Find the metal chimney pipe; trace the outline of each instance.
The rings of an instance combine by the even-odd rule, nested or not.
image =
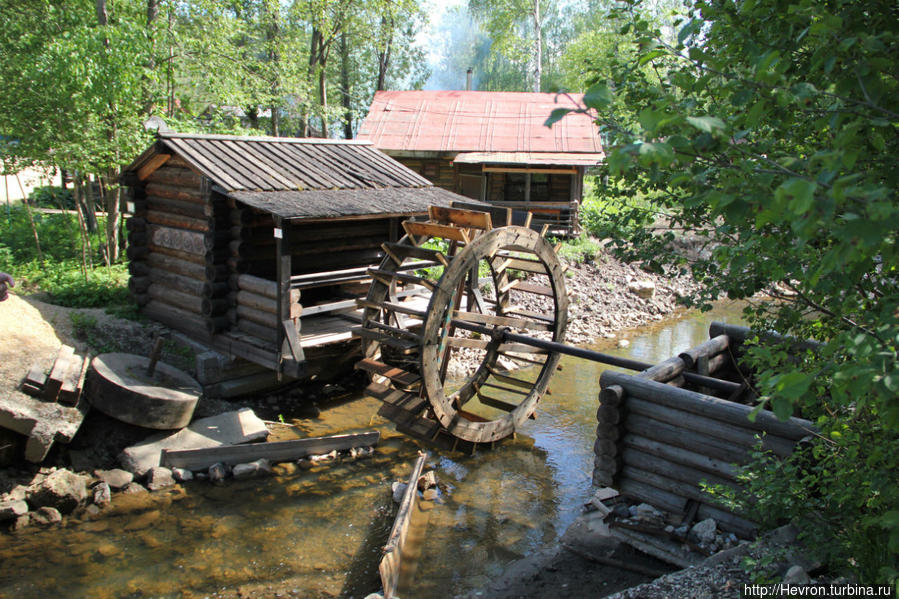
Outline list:
[[[472,75],[473,71],[472,67],[467,68],[466,79],[466,91],[470,91],[472,88]]]

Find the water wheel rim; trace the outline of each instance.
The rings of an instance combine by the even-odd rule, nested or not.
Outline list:
[[[531,390],[515,409],[498,418],[484,422],[470,420],[460,413],[446,394],[438,360],[440,349],[440,338],[445,328],[445,317],[460,281],[485,257],[494,256],[499,249],[534,253],[546,269],[553,292],[554,310],[554,321],[551,329],[553,341],[562,342],[567,324],[568,301],[564,283],[564,273],[553,248],[543,237],[529,228],[510,226],[484,232],[460,250],[445,269],[431,296],[422,330],[420,371],[422,375],[424,391],[435,417],[446,430],[457,438],[477,443],[491,443],[510,436],[534,411],[545,391],[560,358],[558,353],[549,353]],[[475,375],[488,363],[495,363],[495,352],[488,352]],[[494,272],[494,285],[498,281]]]

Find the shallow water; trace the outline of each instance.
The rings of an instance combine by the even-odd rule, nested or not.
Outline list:
[[[169,493],[116,499],[105,515],[93,521],[68,521],[64,528],[0,536],[0,597],[193,597],[236,596],[362,597],[380,587],[376,566],[393,518],[389,483],[407,478],[419,446],[394,432],[391,425],[377,416],[378,401],[357,397],[323,411],[319,419],[296,421],[300,437],[375,429],[383,433],[375,458],[290,472],[282,465],[279,476],[215,486],[202,482],[190,483]],[[515,560],[559,537],[578,514],[590,490],[599,376],[605,366],[563,356],[563,369],[556,374],[534,420],[527,423],[516,440],[470,457],[430,452],[440,480],[450,486],[439,502],[416,513],[409,549],[418,558],[409,560],[400,591],[401,597],[450,597],[485,585]],[[610,349],[616,341],[595,345],[596,349],[655,363],[706,340],[711,320],[740,321],[740,306],[724,303],[710,313],[688,315],[621,334],[631,342],[627,349]]]

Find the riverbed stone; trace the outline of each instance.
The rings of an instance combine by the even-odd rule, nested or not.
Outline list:
[[[31,513],[31,522],[35,524],[47,526],[60,523],[62,520],[62,516],[58,509],[48,506],[43,506],[36,511]]]
[[[700,543],[710,544],[714,542],[716,537],[717,523],[713,518],[708,518],[695,524],[690,530],[689,535]]]
[[[628,283],[628,291],[642,298],[647,299],[654,296],[656,289],[655,283],[651,280],[647,279],[641,280],[633,280]]]
[[[68,470],[62,469],[49,474],[35,486],[31,490],[28,497],[28,503],[35,508],[47,506],[55,508],[64,513],[70,513],[89,497],[88,488],[88,483],[90,479],[86,476],[76,474]]]
[[[210,481],[214,483],[218,483],[223,481],[226,476],[226,472],[225,465],[219,462],[214,464],[209,467],[208,472],[208,476]]]
[[[118,490],[123,488],[133,481],[134,477],[132,473],[122,469],[112,469],[108,470],[95,470],[93,474],[96,477],[107,484],[110,489]]]
[[[811,578],[803,567],[799,565],[794,565],[788,569],[788,570],[784,576],[783,581],[784,585],[807,585],[811,583]]]
[[[187,469],[181,468],[177,468],[172,468],[172,475],[175,481],[179,482],[183,482],[195,479],[192,471]]]
[[[111,490],[109,484],[104,481],[101,481],[93,487],[92,494],[93,492],[93,504],[102,507],[108,505],[111,501]]]
[[[5,521],[15,519],[25,514],[29,511],[28,504],[23,500],[11,500],[0,503],[0,521]]]
[[[393,501],[398,504],[401,503],[408,483],[397,482],[392,483],[392,491]]]
[[[658,510],[652,506],[646,503],[642,503],[636,506],[635,517],[637,521],[643,524],[655,526],[660,526],[664,525],[664,515]]]
[[[135,445],[125,449],[119,457],[122,467],[138,476],[143,476],[150,468],[161,465],[162,450],[194,449],[239,444],[266,438],[269,432],[264,423],[249,407],[197,420],[185,428],[174,433],[163,433],[154,435]]]
[[[10,532],[19,532],[26,528],[30,525],[31,521],[31,513],[29,512],[18,517],[13,523],[10,527]]]
[[[148,492],[144,486],[139,483],[135,482],[131,482],[122,489],[122,493],[127,494],[139,494]]]
[[[260,458],[252,462],[239,464],[235,465],[232,470],[233,477],[237,479],[242,479],[251,478],[259,475],[272,474],[272,467],[270,461],[264,458]]]
[[[156,491],[176,485],[171,470],[167,468],[159,466],[157,466],[150,469],[147,474],[146,487],[152,491]]]

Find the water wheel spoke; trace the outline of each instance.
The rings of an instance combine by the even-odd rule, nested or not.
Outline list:
[[[423,260],[427,260],[445,266],[449,265],[449,261],[444,253],[438,250],[397,243],[389,242],[381,245],[382,249],[390,256],[398,266],[402,264],[404,259],[409,258],[417,258]]]
[[[516,279],[504,285],[500,290],[503,293],[512,290],[540,295],[548,297],[554,297],[555,294],[552,288],[548,286],[532,283],[522,279]]]
[[[535,383],[533,381],[529,381],[512,377],[506,374],[500,373],[491,367],[487,367],[487,371],[491,374],[490,375],[499,381],[507,384],[523,388],[528,390],[532,389]]]
[[[397,350],[402,354],[408,355],[419,352],[420,344],[409,340],[392,336],[384,332],[363,327],[357,327],[352,330],[353,335],[360,337],[386,345]],[[373,322],[369,320],[369,324]]]
[[[389,286],[396,281],[416,285],[421,285],[432,291],[436,286],[435,282],[423,277],[402,272],[398,272],[372,268],[368,268],[368,274],[382,283]]]
[[[483,382],[479,387],[487,387],[515,394],[522,395],[528,395],[530,392],[532,387],[527,389],[523,389],[519,387],[515,386],[511,386],[501,385],[491,382]]]
[[[498,354],[502,356],[511,360],[522,362],[534,365],[538,365],[541,366],[545,364],[545,360],[541,361],[532,359],[522,356],[502,351],[499,351]]]
[[[400,368],[389,365],[375,360],[371,358],[366,358],[355,364],[356,369],[365,371],[385,378],[407,388],[411,388],[421,382],[421,378],[419,375],[408,372]]]
[[[423,310],[416,309],[399,302],[387,301],[375,302],[360,298],[355,301],[359,307],[400,313],[415,316],[422,321],[427,313]]]
[[[544,314],[527,310],[517,307],[512,307],[507,313],[516,315],[530,319],[544,322],[551,325],[555,325],[556,321],[555,318],[548,316]]]

